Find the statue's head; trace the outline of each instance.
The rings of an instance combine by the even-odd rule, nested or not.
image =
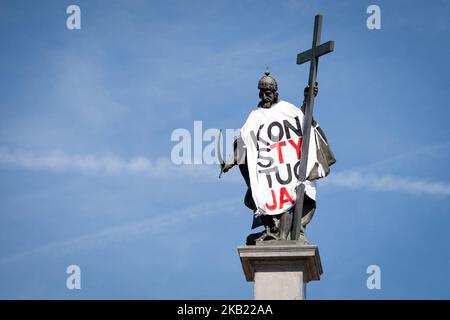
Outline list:
[[[263,77],[259,80],[258,85],[259,93],[259,97],[261,100],[258,107],[266,108],[270,108],[278,102],[278,89],[276,80],[272,77],[270,75],[268,68],[267,68]]]

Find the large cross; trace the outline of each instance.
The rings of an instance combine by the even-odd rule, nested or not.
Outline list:
[[[311,129],[312,117],[314,105],[314,96],[313,89],[316,84],[318,62],[318,58],[321,56],[331,52],[334,50],[334,41],[329,41],[320,45],[321,29],[323,16],[319,15],[315,15],[314,28],[312,44],[312,48],[297,55],[297,64],[301,64],[310,61],[309,86],[307,93],[303,126],[303,135],[301,149],[301,157],[299,169],[299,176],[300,186],[297,190],[297,195],[291,233],[291,240],[298,240],[300,234],[301,220],[302,216],[305,192],[305,185],[307,170],[307,164]]]

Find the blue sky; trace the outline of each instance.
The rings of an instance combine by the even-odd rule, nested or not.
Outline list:
[[[449,104],[449,44],[444,36],[449,33],[449,4],[444,1],[328,1],[39,1],[0,1],[0,298],[43,299],[251,299],[253,286],[245,281],[236,248],[250,231],[251,213],[242,204],[245,187],[237,171],[228,173],[219,181],[217,165],[175,166],[170,161],[172,131],[180,127],[193,131],[194,120],[203,120],[203,128],[239,128],[258,101],[257,82],[268,64],[278,82],[280,98],[298,104],[307,81],[308,67],[295,65],[296,54],[310,47],[314,14],[324,14],[322,41],[335,40],[335,52],[320,60],[315,116],[326,132],[338,160],[329,177],[319,182],[318,211],[308,228],[309,241],[319,246],[324,272],[321,281],[308,285],[308,299],[450,299],[450,232],[450,176],[446,168],[450,158]],[[82,290],[66,289],[66,267],[72,264],[81,266]],[[81,30],[66,29],[66,7],[72,3],[81,7]],[[366,8],[373,3],[381,7],[382,30],[368,30]],[[366,289],[366,268],[373,264],[381,266],[381,290]]]

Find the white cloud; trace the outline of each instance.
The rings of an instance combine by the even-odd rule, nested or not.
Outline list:
[[[16,166],[26,169],[35,170],[49,170],[53,172],[60,172],[77,171],[86,174],[145,174],[150,176],[167,178],[179,175],[186,176],[194,176],[198,178],[213,178],[217,179],[219,171],[218,166],[213,167],[209,166],[189,165],[179,166],[174,164],[167,158],[160,158],[154,161],[148,159],[142,156],[137,156],[128,160],[115,155],[97,156],[88,154],[84,155],[70,155],[62,151],[54,151],[42,154],[37,154],[22,150],[12,150],[4,147],[0,147],[0,164]]]
[[[0,148],[0,163],[19,166],[28,169],[38,170],[43,169],[54,171],[59,171],[76,170],[86,172],[98,172],[100,171],[112,173],[129,172],[151,172],[152,166],[146,158],[140,157],[135,157],[128,161],[122,159],[116,156],[110,156],[98,157],[91,155],[68,155],[61,151],[55,151],[45,154],[38,155],[33,153],[21,150],[10,150],[6,148]]]
[[[20,150],[12,150],[0,147],[0,164],[17,166],[22,168],[34,170],[49,170],[55,172],[77,171],[86,174],[141,174],[168,179],[177,179],[188,176],[198,179],[213,179],[217,180],[219,171],[218,166],[196,165],[175,165],[167,158],[160,158],[155,161],[150,160],[145,157],[139,156],[127,160],[115,155],[102,156],[86,155],[69,155],[61,151],[56,151],[40,155]],[[415,194],[426,194],[438,196],[450,196],[450,183],[442,181],[432,181],[425,179],[387,175],[363,174],[356,169],[343,172],[332,172],[329,177],[319,182],[325,186],[337,186],[342,188],[371,190],[376,191],[386,191],[403,192]],[[225,182],[233,182],[242,181],[239,175],[229,175],[222,180]]]
[[[438,196],[450,196],[450,183],[439,181],[432,181],[424,179],[406,178],[390,175],[372,175],[370,174],[364,175],[357,171],[349,171],[345,172],[338,172],[332,174],[324,180],[324,184],[328,186],[334,186],[352,189],[364,189],[376,191],[390,191],[403,192],[415,194],[426,194]]]
[[[376,191],[387,191],[402,192],[414,194],[426,194],[436,196],[450,196],[450,183],[443,181],[434,181],[413,177],[402,177],[394,175],[380,174],[363,174],[360,172],[369,172],[375,170],[379,171],[400,163],[407,163],[419,158],[423,160],[431,159],[436,156],[443,160],[442,156],[450,146],[450,140],[439,144],[429,145],[400,153],[391,157],[383,159],[364,165],[353,168],[347,171],[339,172],[332,172],[329,177],[323,180],[323,185],[328,186],[334,186],[351,189],[362,189]]]

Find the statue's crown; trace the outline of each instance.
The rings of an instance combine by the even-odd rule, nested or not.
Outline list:
[[[261,90],[266,90],[268,89],[276,91],[278,89],[276,80],[272,77],[270,76],[270,72],[268,68],[266,68],[265,75],[259,80],[258,85],[258,89]]]

